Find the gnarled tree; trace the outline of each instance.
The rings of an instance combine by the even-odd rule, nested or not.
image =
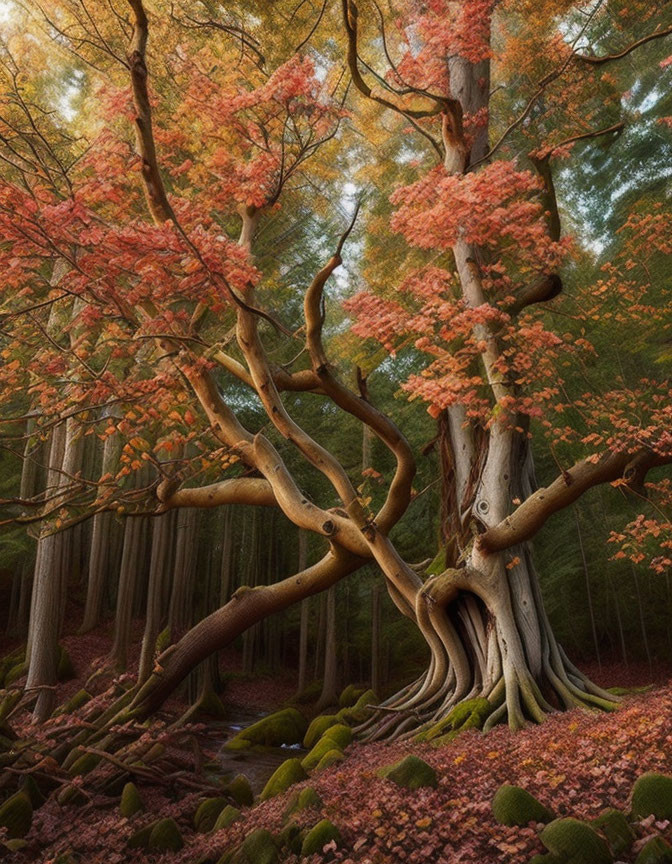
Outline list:
[[[242,30],[239,62],[221,45],[226,22],[199,21],[163,4],[131,0],[92,31],[76,5],[63,0],[45,24],[93,71],[103,68],[115,83],[88,94],[84,111],[99,112],[102,127],[86,148],[71,140],[72,156],[60,175],[35,141],[6,157],[10,167],[0,187],[2,262],[10,276],[3,287],[6,357],[16,356],[2,376],[2,387],[40,397],[42,426],[113,404],[125,405],[125,418],[109,428],[127,441],[119,473],[94,482],[65,471],[59,487],[58,519],[64,524],[110,508],[132,519],[173,509],[253,504],[277,508],[299,528],[323,536],[330,546],[321,561],[279,582],[239,592],[149,664],[152,645],[145,645],[142,682],[120,708],[142,718],[154,711],[196,665],[261,619],[328,587],[373,560],[399,612],[419,626],[431,653],[427,672],[376,711],[363,731],[371,737],[399,734],[441,721],[465,699],[488,700],[488,726],[506,719],[513,728],[557,708],[583,705],[610,708],[615,700],[577,671],[556,642],[545,613],[528,543],[548,518],[600,482],[640,491],[649,470],[671,462],[669,382],[650,380],[638,390],[616,388],[574,422],[559,380],[565,350],[586,349],[547,329],[542,306],[560,295],[571,245],[563,238],[553,180],[554,162],[578,142],[605,141],[622,130],[619,99],[595,99],[597,59],[587,51],[611,37],[607,12],[557,2],[535,5],[535,28],[520,26],[533,4],[476,0],[412,5],[392,45],[386,35],[391,13],[375,5],[326,4],[309,35],[327,18],[342,35],[341,44],[301,42],[298,52],[268,72],[256,38]],[[401,431],[361,393],[344,385],[325,345],[325,293],[359,215],[359,205],[328,260],[303,293],[300,327],[287,327],[282,309],[272,312],[254,244],[271,215],[314,170],[326,172],[348,148],[347,129],[357,125],[357,111],[370,121],[409,124],[418,141],[413,155],[440,156],[440,164],[394,193],[392,225],[412,247],[400,285],[389,271],[395,299],[366,291],[349,301],[358,332],[395,351],[410,345],[431,360],[403,385],[438,417],[444,491],[443,548],[429,572],[418,572],[400,556],[389,535],[410,504],[415,466],[413,454]],[[344,466],[297,422],[282,396],[288,391],[315,395],[360,421],[390,450],[397,465],[378,513],[369,510]],[[585,459],[563,467],[549,487],[536,490],[529,439],[532,421],[586,447]],[[74,295],[78,305],[71,329],[79,338],[40,344],[40,315]],[[315,504],[299,487],[289,466],[291,448],[329,484],[330,500]],[[263,337],[265,327],[299,344],[294,366],[272,363]],[[642,4],[631,51],[666,35],[660,20]],[[240,382],[265,411],[265,427],[257,432],[241,422]],[[158,476],[141,506],[129,480],[147,461]],[[200,461],[174,459],[168,471],[164,456],[188,444],[199,449]],[[528,168],[503,153],[523,141],[531,155]],[[643,408],[636,422],[620,422],[633,398]],[[515,91],[494,102],[498,74]],[[492,132],[495,107],[515,114]],[[153,94],[149,74],[157,66],[166,70]],[[135,154],[127,146],[128,119],[135,132]],[[492,45],[496,13],[503,45]],[[55,289],[49,279],[56,266],[64,273]],[[383,41],[382,57],[366,60]],[[195,485],[205,472],[214,482]]]

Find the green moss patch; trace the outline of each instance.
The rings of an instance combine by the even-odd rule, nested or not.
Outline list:
[[[437,723],[417,736],[416,740],[433,741],[438,744],[448,743],[461,732],[471,728],[481,729],[493,710],[493,706],[487,699],[476,698],[459,703],[453,708],[447,716]]]
[[[317,773],[339,762],[343,761],[345,757],[342,751],[337,748],[334,748],[325,753],[320,760],[315,769]]]
[[[423,760],[413,755],[409,755],[400,761],[379,771],[378,775],[394,782],[401,787],[413,790],[422,787],[428,787],[437,788],[438,780],[435,770]]]
[[[498,823],[508,826],[525,826],[532,822],[540,822],[545,823],[549,822],[554,818],[554,814],[531,794],[521,787],[505,784],[498,789],[492,801],[493,815]]]
[[[303,769],[308,772],[316,768],[324,756],[329,752],[333,750],[341,751],[337,744],[329,737],[325,736],[318,741],[308,754],[307,753],[301,762]]]
[[[375,693],[371,690],[366,690],[352,707],[343,708],[338,712],[336,716],[339,723],[350,725],[358,724],[363,722],[371,716],[371,711],[366,707],[370,705],[378,704],[379,700]]]

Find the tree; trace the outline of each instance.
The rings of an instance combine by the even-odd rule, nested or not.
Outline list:
[[[87,146],[57,130],[21,130],[5,158],[11,167],[0,188],[5,321],[3,385],[9,403],[37,399],[43,431],[60,419],[86,428],[87,412],[121,404],[125,415],[104,434],[124,436],[120,470],[95,482],[63,467],[52,507],[31,499],[7,502],[38,513],[11,518],[49,520],[47,533],[111,509],[131,520],[175,509],[252,503],[277,508],[296,526],[324,537],[329,549],[319,562],[274,584],[243,590],[150,662],[160,620],[159,597],[146,635],[142,681],[131,697],[130,714],[147,717],[196,665],[259,620],[330,586],[370,561],[377,563],[396,608],[420,628],[431,653],[427,674],[387,701],[370,723],[369,736],[395,734],[444,718],[464,700],[487,700],[488,726],[505,719],[514,727],[563,705],[613,706],[614,700],[575,668],[555,640],[544,611],[528,543],[548,518],[600,483],[640,492],[648,472],[671,462],[669,382],[651,377],[635,389],[623,387],[566,404],[560,374],[567,355],[591,349],[585,335],[565,337],[546,326],[542,306],[560,296],[571,244],[562,237],[553,170],[574,144],[616,135],[623,121],[602,115],[620,104],[609,81],[596,88],[595,69],[614,60],[587,53],[612,39],[611,16],[554,1],[529,8],[525,2],[500,4],[502,48],[492,46],[493,3],[482,0],[413,6],[391,46],[383,25],[393,17],[374,7],[365,17],[350,0],[307,22],[310,38],[327,14],[343,34],[347,71],[361,97],[349,111],[409,126],[441,163],[394,192],[392,226],[411,246],[395,300],[364,291],[347,303],[361,337],[375,337],[390,353],[412,345],[414,369],[404,386],[439,418],[444,497],[443,549],[423,576],[403,558],[389,535],[411,502],[415,460],[404,434],[367,397],[343,384],[325,344],[325,292],[359,216],[359,203],[330,256],[303,293],[299,367],[272,363],[262,325],[293,342],[298,334],[263,302],[270,292],[254,248],[278,205],[291,208],[302,183],[340,195],[338,170],[347,171],[348,86],[333,39],[306,46],[268,71],[257,39],[221,10],[206,21],[158,3],[151,18],[140,0],[92,25],[75,4],[62,0],[55,15],[40,21],[95,79],[101,64],[114,83],[82,91],[96,134]],[[394,456],[396,468],[375,513],[340,460],[313,438],[288,410],[283,391],[307,394],[369,428]],[[536,490],[529,439],[533,422],[557,443],[586,448],[573,466],[558,452],[559,476],[546,488]],[[491,59],[496,49],[502,80],[515,73],[515,117],[491,138]],[[641,4],[620,57],[669,33],[657,12]],[[313,502],[294,479],[292,448],[311,466],[329,506]],[[70,311],[71,323],[45,344],[41,317],[59,303]],[[133,479],[147,462],[153,467],[152,502],[138,508]],[[240,420],[251,402],[238,385],[243,382],[264,410],[264,429],[254,433]],[[148,48],[150,21],[166,72],[150,91]],[[15,86],[23,124],[45,124]],[[665,228],[648,214],[633,229],[660,237]],[[387,71],[361,56],[382,40]],[[530,169],[503,154],[526,142]],[[239,58],[233,63],[230,44],[213,40],[224,32],[240,40]],[[279,243],[272,279],[283,279],[283,246]],[[297,314],[297,292],[291,290],[281,312]],[[129,150],[124,119],[135,129],[135,155]],[[181,458],[187,444],[198,450],[198,458]],[[643,316],[618,319],[624,331]],[[620,269],[608,277],[618,294]],[[634,402],[640,410],[635,422],[626,411]],[[21,425],[23,412],[4,419]],[[588,292],[599,309],[601,291]]]

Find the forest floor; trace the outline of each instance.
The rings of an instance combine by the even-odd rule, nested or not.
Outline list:
[[[53,798],[35,812],[26,847],[5,859],[19,864],[55,862],[63,853],[74,853],[67,864],[119,864],[130,861],[181,864],[216,861],[223,852],[236,846],[256,828],[265,828],[275,835],[285,826],[288,798],[298,789],[310,785],[322,799],[322,807],[305,809],[292,818],[306,829],[327,817],[339,828],[342,840],[325,853],[307,858],[289,854],[281,859],[288,864],[340,861],[346,864],[488,864],[494,862],[526,863],[532,855],[545,851],[538,837],[540,825],[509,829],[496,823],[491,811],[491,798],[504,782],[523,786],[558,815],[592,820],[607,806],[627,811],[633,782],[646,770],[672,774],[672,675],[663,668],[605,666],[588,670],[602,684],[633,686],[655,681],[653,688],[626,696],[620,709],[610,714],[577,710],[552,716],[543,724],[515,733],[502,726],[485,735],[471,729],[443,747],[411,742],[349,745],[345,760],[316,774],[277,797],[244,809],[242,820],[219,832],[198,835],[193,828],[193,814],[203,795],[188,789],[140,788],[146,811],[128,819],[120,816],[117,799],[94,796],[85,805],[60,807]],[[227,705],[260,711],[275,709],[292,694],[293,677],[275,675],[253,681],[232,678],[224,694]],[[180,852],[152,854],[125,846],[132,833],[160,816],[175,818],[186,844]],[[378,776],[378,771],[412,753],[435,768],[439,786],[410,791]],[[98,648],[106,648],[106,635],[66,639],[76,669],[80,672]],[[672,825],[650,819],[636,824],[637,840],[631,852],[618,860],[630,863],[649,837],[660,834],[672,841]],[[215,758],[221,742],[209,740],[206,720],[197,737],[205,744],[205,758]],[[61,701],[82,685],[78,676],[58,693]],[[234,665],[238,659],[233,653],[225,665]],[[173,703],[170,714],[183,706]]]

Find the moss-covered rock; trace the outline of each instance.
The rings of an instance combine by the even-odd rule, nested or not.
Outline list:
[[[5,841],[3,845],[7,849],[11,852],[16,852],[20,851],[28,845],[27,841],[22,838],[16,838]]]
[[[639,818],[644,818],[652,814],[659,820],[672,820],[672,776],[648,772],[639,777],[633,786],[632,797],[632,809],[633,815]]]
[[[212,797],[204,800],[200,803],[195,813],[193,822],[195,830],[199,833],[206,833],[212,830],[221,812],[228,803],[227,799],[223,797]]]
[[[87,774],[94,770],[101,761],[101,757],[91,753],[85,753],[78,757],[69,768],[69,774],[72,776],[79,776]]]
[[[70,656],[67,650],[64,646],[59,646],[59,651],[57,669],[57,677],[58,681],[65,681],[70,680],[76,676],[76,673]]]
[[[271,776],[267,782],[260,796],[260,800],[264,801],[287,790],[291,786],[304,779],[308,776],[301,763],[297,758],[292,758],[287,760],[281,764]]]
[[[344,749],[352,743],[353,735],[351,728],[343,724],[337,724],[328,728],[322,737],[330,739],[337,745],[339,749]]]
[[[474,698],[460,703],[453,708],[447,716],[428,729],[416,736],[416,740],[434,741],[438,745],[452,741],[460,732],[470,728],[482,728],[486,720],[493,711],[493,705],[485,698]]]
[[[371,716],[371,711],[366,707],[370,705],[378,704],[379,700],[373,690],[368,690],[363,693],[352,707],[346,708],[342,708],[336,715],[338,722],[349,725],[354,725],[363,722]]]
[[[315,772],[318,773],[335,764],[344,760],[345,757],[342,751],[337,748],[334,748],[325,753],[320,760],[315,769]]]
[[[639,853],[635,860],[635,864],[672,864],[672,846],[665,840],[661,837],[654,837],[646,843]]]
[[[86,689],[80,689],[68,700],[60,706],[57,709],[54,713],[57,715],[69,714],[77,710],[91,700],[92,696]]]
[[[413,790],[422,787],[437,787],[438,781],[435,770],[423,760],[413,755],[409,755],[400,761],[390,766],[385,767],[379,770],[378,775],[394,782],[401,787]]]
[[[334,841],[339,845],[341,842],[341,834],[337,827],[327,819],[323,819],[314,826],[306,835],[303,841],[301,849],[301,855],[306,857],[321,852],[325,845]]]
[[[541,841],[550,852],[561,858],[570,859],[573,864],[612,864],[612,858],[606,843],[593,829],[588,823],[572,818],[563,818],[555,820],[545,827],[540,836]]]
[[[564,857],[561,858],[551,853],[540,854],[535,855],[529,860],[528,864],[567,864],[567,859]]]
[[[8,693],[0,702],[0,720],[4,720],[13,710],[21,699],[23,694],[20,690]]]
[[[258,721],[240,732],[225,744],[226,748],[236,750],[249,748],[253,746],[273,746],[292,745],[301,743],[307,730],[307,722],[301,713],[294,708],[285,708]]]
[[[120,802],[120,812],[122,816],[129,818],[145,809],[137,788],[133,782],[127,782],[123,789]]]
[[[338,724],[338,720],[335,714],[330,714],[326,715],[319,715],[312,720],[305,734],[303,741],[303,746],[309,749],[312,748],[328,729]]]
[[[5,674],[4,686],[7,687],[14,683],[27,674],[28,668],[27,663],[20,661],[12,666]]]
[[[68,785],[61,788],[60,792],[57,795],[57,802],[62,806],[82,806],[87,803],[89,799],[87,797],[76,785]]]
[[[500,787],[493,798],[491,804],[494,816],[497,822],[506,826],[525,826],[532,822],[540,822],[545,823],[549,822],[554,818],[554,814],[531,794],[521,787],[505,784]]]
[[[142,760],[146,765],[156,761],[166,753],[166,748],[164,744],[160,742],[155,742],[143,756]]]
[[[156,819],[135,831],[130,837],[126,844],[130,848],[147,848],[150,836],[154,828],[161,820],[160,819]]]
[[[213,831],[214,832],[230,827],[234,822],[239,821],[242,817],[241,811],[231,805],[226,805],[219,814],[214,824]]]
[[[7,830],[7,837],[10,839],[24,837],[30,829],[32,823],[33,813],[33,808],[30,797],[22,791],[13,795],[4,802],[0,807],[0,827],[5,827]]]
[[[621,811],[614,809],[606,809],[592,822],[593,826],[600,830],[602,834],[606,837],[608,844],[615,856],[617,856],[630,849],[636,838],[635,834],[626,817]]]
[[[33,810],[39,809],[46,801],[46,797],[43,793],[34,777],[31,775],[26,775],[23,779],[20,785],[20,791],[27,795],[30,800]]]
[[[301,764],[304,770],[308,772],[316,768],[323,757],[329,752],[333,750],[341,751],[337,744],[329,737],[326,735],[320,739],[306,756],[301,760]]]
[[[242,844],[241,851],[248,864],[277,864],[279,859],[277,846],[273,837],[268,830],[260,828],[250,833]]]
[[[276,838],[278,847],[294,854],[299,854],[302,847],[304,832],[299,825],[294,822],[290,821],[284,827]]]
[[[230,795],[236,803],[242,806],[251,806],[254,800],[254,794],[248,779],[245,775],[239,774],[225,786],[226,793]]]
[[[311,807],[321,808],[323,805],[323,801],[317,792],[311,786],[307,786],[302,789],[295,791],[290,798],[285,813],[285,820],[294,814]]]
[[[366,688],[358,688],[355,684],[351,684],[346,686],[340,695],[339,700],[339,708],[345,708],[352,707],[366,691]]]
[[[148,839],[147,847],[149,850],[162,851],[178,851],[183,848],[184,842],[180,831],[175,821],[171,818],[159,819],[153,827]]]

